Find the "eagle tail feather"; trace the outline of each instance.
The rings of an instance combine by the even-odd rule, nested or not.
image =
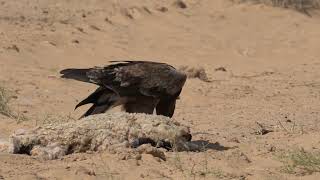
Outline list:
[[[87,72],[91,71],[89,70],[91,69],[65,69],[61,71],[60,70],[60,74],[62,74],[62,76],[60,77],[68,79],[72,79],[85,82],[90,82],[89,77],[88,79]]]
[[[84,105],[91,103],[97,103],[97,102],[99,99],[103,94],[105,90],[106,89],[104,89],[100,87],[97,89],[95,90],[97,91],[95,91],[86,98],[80,102],[75,106],[75,110],[76,109],[81,106]]]
[[[87,111],[87,112],[83,114],[80,118],[80,119],[91,115],[104,113],[106,111],[111,107],[111,104],[105,104],[101,105],[93,104]]]
[[[86,98],[77,104],[75,108],[76,109],[81,106],[87,104],[92,103],[93,105],[89,108],[85,114],[80,117],[82,118],[90,115],[103,113],[109,109],[111,107],[119,100],[117,95],[112,91],[108,89],[100,87],[98,89],[91,94]]]

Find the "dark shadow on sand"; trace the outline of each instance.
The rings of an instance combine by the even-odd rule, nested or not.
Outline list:
[[[234,149],[238,147],[228,147],[224,146],[217,142],[213,143],[210,142],[205,140],[194,140],[196,141],[191,141],[187,143],[188,146],[190,151],[205,151],[209,149],[210,149],[218,151],[223,151],[231,149]]]

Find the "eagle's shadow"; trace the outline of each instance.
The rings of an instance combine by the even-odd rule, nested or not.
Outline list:
[[[193,151],[203,151],[210,150],[223,151],[236,148],[237,147],[229,147],[221,145],[219,142],[212,143],[206,140],[195,140],[193,141],[187,142],[188,149],[186,150]]]
[[[204,140],[198,140],[183,142],[177,143],[174,145],[169,142],[163,141],[156,142],[149,138],[138,138],[131,143],[131,147],[136,148],[143,144],[150,144],[155,147],[168,149],[166,150],[171,151],[185,151],[198,152],[202,152],[210,149],[218,151],[223,151],[236,148],[238,147],[228,147],[221,145],[218,142],[212,143],[208,141]]]

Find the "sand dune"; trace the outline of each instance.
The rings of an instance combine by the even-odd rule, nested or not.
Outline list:
[[[0,5],[0,84],[11,91],[10,108],[28,118],[18,120],[0,115],[0,139],[5,141],[15,129],[30,128],[55,121],[65,122],[72,118],[78,118],[89,106],[74,111],[74,105],[97,87],[79,82],[59,79],[58,71],[64,68],[75,67],[88,67],[107,64],[109,60],[148,60],[166,62],[178,67],[203,68],[210,81],[206,82],[196,77],[188,79],[177,106],[174,118],[184,125],[191,127],[191,132],[195,140],[205,140],[218,143],[221,148],[204,152],[166,152],[167,161],[161,161],[147,154],[142,156],[141,160],[119,160],[116,155],[109,153],[86,153],[69,155],[57,160],[47,161],[23,155],[0,154],[0,178],[9,179],[103,179],[264,179],[319,179],[319,164],[290,166],[284,162],[289,161],[293,154],[302,157],[319,151],[320,84],[319,79],[320,35],[319,12],[314,11],[311,17],[297,11],[258,4],[238,3],[222,0],[185,0],[181,5],[175,0],[158,1],[154,0],[95,0],[91,1],[79,0],[1,0]]]

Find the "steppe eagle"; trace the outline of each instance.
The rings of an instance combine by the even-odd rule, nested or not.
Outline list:
[[[187,78],[186,74],[180,72],[170,65],[164,63],[145,61],[109,61],[115,63],[104,67],[96,67],[85,69],[65,69],[59,72],[62,74],[62,78],[72,79],[95,84],[99,86],[93,93],[76,105],[75,109],[83,105],[91,103],[93,104],[89,109],[82,117],[85,117],[94,114],[104,113],[109,109],[116,106],[123,105],[125,111],[129,113],[140,113],[153,114],[154,109],[156,109],[156,114],[172,117],[175,109],[176,99],[178,99]]]

